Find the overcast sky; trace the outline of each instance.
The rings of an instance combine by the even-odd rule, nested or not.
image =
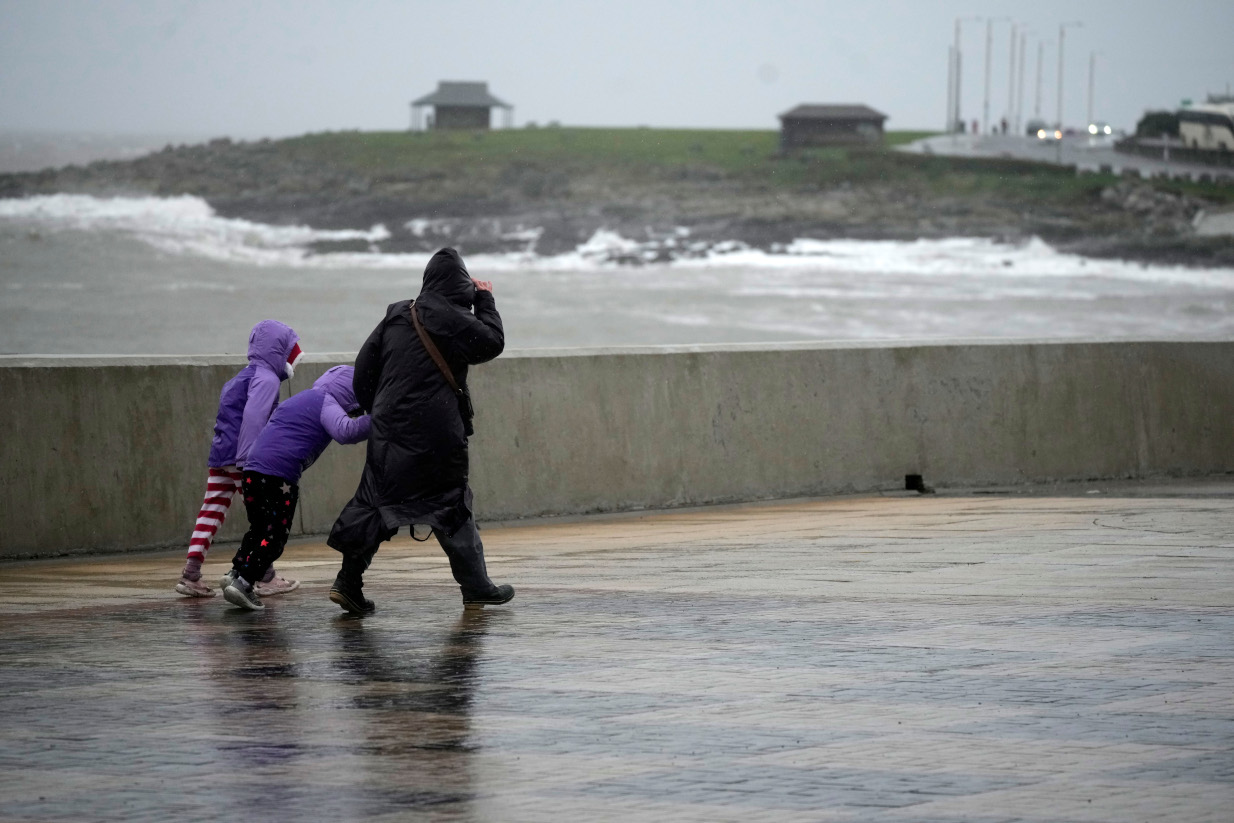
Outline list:
[[[1037,37],[1046,39],[1042,108],[1052,121],[1056,103],[1058,25],[1064,21],[1083,21],[1066,34],[1065,121],[1079,124],[1086,116],[1089,54],[1097,52],[1096,117],[1129,128],[1148,108],[1171,108],[1234,83],[1234,3],[1230,0],[1039,0],[1032,2],[957,0],[864,0],[849,2],[778,0],[453,0],[0,0],[0,129],[277,137],[319,130],[407,128],[409,100],[432,91],[439,79],[488,81],[492,92],[515,105],[515,123],[718,128],[777,128],[776,115],[801,102],[865,103],[889,115],[889,129],[940,129],[945,116],[947,61],[957,16],[1009,17],[1031,29],[1024,82],[1025,116],[1031,116],[1035,95]],[[986,23],[964,23],[964,117],[980,119],[983,100]],[[996,120],[1007,108],[1010,21],[998,20],[993,27],[991,113]]]

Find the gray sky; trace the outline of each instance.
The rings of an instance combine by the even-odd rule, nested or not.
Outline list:
[[[1097,52],[1096,117],[1130,129],[1147,108],[1171,107],[1234,83],[1234,3],[1229,0],[1045,0],[1012,2],[963,0],[869,0],[838,2],[783,0],[625,0],[603,3],[584,0],[350,0],[0,0],[0,129],[256,136],[279,136],[320,130],[406,128],[409,100],[433,90],[440,79],[487,80],[493,93],[515,104],[515,123],[558,121],[567,125],[777,128],[776,115],[801,102],[863,102],[888,114],[890,129],[940,128],[945,114],[947,57],[957,15],[1012,17],[1047,39],[1042,110],[1054,119],[1058,23],[1080,19],[1085,26],[1066,32],[1065,121],[1078,124],[1085,118],[1090,53]],[[965,118],[981,117],[986,25],[969,22],[963,27]],[[1005,111],[1008,92],[1009,22],[995,22],[990,110],[995,120]],[[1037,47],[1031,38],[1026,60],[1025,117],[1032,115]]]

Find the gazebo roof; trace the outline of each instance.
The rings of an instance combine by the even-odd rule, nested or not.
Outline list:
[[[820,104],[803,104],[779,116],[780,119],[813,119],[834,121],[847,120],[887,120],[887,116],[863,104],[824,105]]]
[[[412,106],[450,106],[484,108],[495,107],[509,109],[513,106],[488,93],[487,82],[439,81],[437,90],[412,102]]]

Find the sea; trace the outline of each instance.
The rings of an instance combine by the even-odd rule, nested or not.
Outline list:
[[[524,228],[525,247],[504,254],[464,254],[473,277],[492,281],[510,349],[753,343],[997,340],[1111,340],[1234,339],[1234,269],[1149,265],[1064,254],[1038,239],[1012,244],[967,237],[909,242],[800,239],[762,251],[736,242],[696,243],[685,228],[655,242],[601,230],[566,254],[537,254],[535,227]],[[382,254],[377,245],[390,229],[379,225],[340,231],[264,224],[219,216],[205,201],[194,197],[99,197],[65,194],[0,200],[0,354],[243,354],[249,328],[264,317],[280,319],[297,329],[307,352],[353,354],[393,301],[415,296],[428,254]],[[344,241],[345,253],[320,253],[318,241]]]

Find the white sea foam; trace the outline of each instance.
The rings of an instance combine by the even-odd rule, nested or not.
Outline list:
[[[816,298],[857,295],[850,289],[866,286],[885,297],[897,278],[949,282],[954,289],[970,288],[965,278],[980,278],[986,287],[997,281],[1004,296],[1015,281],[1061,278],[1095,278],[1226,290],[1234,287],[1234,269],[1197,269],[1092,259],[1061,253],[1039,239],[1016,245],[978,238],[904,241],[824,240],[802,238],[765,252],[736,241],[709,243],[692,240],[684,228],[656,241],[637,241],[603,229],[570,252],[544,257],[534,251],[541,230],[521,226],[502,235],[528,244],[522,252],[467,255],[474,272],[603,272],[622,269],[643,288],[661,287],[657,280],[636,278],[631,262],[656,272],[671,269],[691,270],[698,279],[709,270],[763,272],[757,282],[727,283],[734,294]],[[0,201],[0,220],[18,222],[43,231],[72,230],[107,232],[129,236],[167,253],[256,266],[282,266],[327,269],[420,270],[426,254],[381,254],[373,246],[370,252],[314,253],[310,245],[323,241],[359,241],[377,244],[391,236],[382,224],[363,230],[321,230],[303,226],[277,226],[218,216],[204,200],[192,196],[108,198],[61,194]],[[458,221],[417,219],[405,224],[416,235],[444,230]],[[781,281],[765,277],[769,270],[802,275]],[[809,282],[812,276],[824,276],[825,282]],[[1028,286],[1025,296],[1037,291]]]
[[[131,236],[165,252],[257,265],[304,265],[325,256],[310,254],[309,245],[314,242],[359,240],[374,243],[390,237],[385,226],[377,225],[367,230],[318,230],[303,226],[275,226],[244,220],[219,217],[203,199],[190,196],[165,198],[143,197],[98,198],[86,195],[57,194],[19,199],[0,200],[0,219],[31,222],[46,230],[71,230],[112,232]]]

